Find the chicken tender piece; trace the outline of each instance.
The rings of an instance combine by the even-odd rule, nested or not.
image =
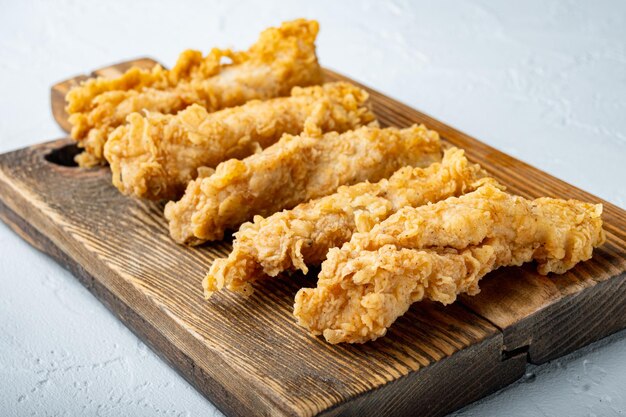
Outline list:
[[[241,106],[210,113],[204,108],[195,104],[175,115],[165,115],[158,113],[149,113],[145,116],[133,112],[127,119],[128,123],[115,129],[105,145],[105,156],[111,166],[113,183],[124,194],[156,200],[179,198],[188,182],[196,178],[198,168],[203,167],[215,168],[220,162],[232,158],[241,159],[276,142],[284,133],[301,134],[306,124],[310,130],[316,126],[324,132],[333,131],[343,132],[374,121],[375,117],[366,104],[368,97],[367,92],[349,83],[338,82],[304,88],[295,86],[290,97],[272,99],[265,101],[253,100]]]
[[[531,200],[509,195],[490,185],[486,186],[458,198],[453,197],[435,204],[415,208],[405,207],[365,233],[355,233],[350,241],[341,248],[331,249],[320,273],[317,288],[303,289],[296,294],[294,313],[300,324],[316,335],[322,334],[329,343],[363,343],[385,335],[387,328],[414,303],[425,298],[447,304],[454,302],[459,293],[474,295],[479,292],[478,282],[487,273],[503,266],[517,266],[535,259],[540,274],[565,272],[580,262],[591,258],[593,249],[605,241],[601,218],[602,206],[578,201],[543,198]]]
[[[433,164],[427,168],[404,167],[397,171],[388,179],[384,179],[377,183],[364,183],[340,187],[336,193],[297,206],[293,209],[280,212],[266,218],[256,216],[253,223],[245,223],[236,234],[233,249],[228,258],[215,260],[204,282],[205,295],[209,297],[213,292],[224,288],[250,294],[252,289],[249,283],[268,275],[273,277],[284,271],[299,269],[307,273],[307,265],[318,265],[324,260],[329,249],[349,241],[355,231],[364,232],[405,206],[415,207],[474,191],[482,185],[489,183],[500,187],[494,179],[488,177],[479,165],[469,163],[461,149],[451,148],[445,152],[442,162]]]
[[[203,106],[210,112],[242,104],[253,99],[265,99],[288,95],[293,86],[307,86],[321,83],[323,77],[315,52],[315,40],[319,29],[317,21],[299,20],[283,23],[279,28],[271,28],[262,32],[257,42],[248,51],[236,52],[214,48],[205,58],[200,51],[188,50],[181,54],[175,67],[168,71],[157,65],[151,71],[132,68],[119,78],[113,79],[98,78],[90,80],[71,90],[66,97],[69,120],[72,125],[71,135],[86,150],[75,159],[82,166],[91,166],[104,163],[103,148],[108,136],[113,129],[123,123],[129,114],[145,110],[169,114],[173,114],[194,103]]]
[[[242,160],[231,159],[219,165],[213,175],[191,181],[181,201],[168,203],[165,208],[165,217],[169,220],[170,234],[175,241],[194,245],[210,240],[222,240],[225,230],[236,228],[256,215],[266,216],[283,209],[289,209],[304,201],[333,193],[339,186],[361,182],[367,180],[377,181],[390,175],[402,166],[427,166],[441,158],[441,144],[437,133],[417,125],[407,129],[364,127],[341,134],[333,132],[319,136],[306,133],[299,136],[285,135],[275,144],[256,154]]]

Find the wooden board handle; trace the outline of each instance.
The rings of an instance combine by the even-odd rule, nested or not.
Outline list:
[[[101,68],[93,71],[88,75],[79,75],[60,82],[51,87],[51,107],[53,116],[56,121],[63,130],[69,133],[72,128],[68,120],[68,115],[65,109],[66,104],[65,97],[68,91],[75,86],[88,79],[97,77],[114,78],[121,75],[132,67],[138,67],[144,69],[150,69],[155,66],[158,62],[148,57],[144,57],[123,62],[113,65]]]

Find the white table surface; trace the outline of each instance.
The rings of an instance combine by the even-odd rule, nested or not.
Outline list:
[[[235,2],[69,1],[44,2],[0,0],[0,152],[7,151],[62,136],[49,111],[49,87],[57,81],[121,60],[147,55],[171,66],[180,51],[188,47],[206,51],[213,46],[247,47],[263,28],[300,16],[318,19],[322,25],[317,48],[322,63],[440,119],[497,148],[622,207],[626,205],[626,1],[528,1],[380,2],[373,1]],[[50,259],[33,249],[0,223],[0,415],[99,415],[166,416],[221,415],[215,408],[145,346],[67,272]],[[530,367],[525,379],[456,413],[460,416],[609,416],[626,414],[626,333],[622,332],[566,357],[538,367]]]

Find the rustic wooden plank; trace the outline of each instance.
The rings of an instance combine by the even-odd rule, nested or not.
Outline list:
[[[68,121],[68,115],[65,109],[66,104],[65,97],[68,91],[85,80],[90,78],[99,76],[109,78],[113,78],[122,74],[131,67],[137,67],[145,69],[149,69],[158,63],[154,60],[150,58],[140,58],[119,63],[93,71],[90,75],[80,75],[58,83],[51,87],[51,107],[53,116],[62,129],[69,133],[72,127]]]
[[[501,361],[502,334],[492,325],[459,305],[448,307],[427,303],[416,306],[394,326],[387,337],[376,342],[358,346],[331,346],[297,326],[291,313],[294,293],[303,285],[313,285],[313,281],[302,276],[276,281],[258,288],[252,298],[245,300],[234,294],[222,293],[210,302],[203,300],[200,281],[215,257],[226,253],[231,247],[226,241],[195,249],[176,245],[170,239],[161,213],[163,205],[123,197],[111,184],[107,168],[84,169],[60,165],[52,161],[71,161],[71,157],[49,156],[51,151],[72,152],[67,139],[21,150],[0,156],[0,189],[2,217],[17,231],[72,270],[99,299],[228,415],[274,415],[307,416],[363,411],[363,415],[379,415],[402,411],[406,414],[439,415],[451,411],[504,386],[523,374],[524,356]],[[463,388],[441,390],[450,379]],[[458,376],[458,368],[476,369]]]
[[[607,243],[596,252],[594,258],[562,276],[541,277],[530,266],[503,269],[487,276],[477,297],[462,297],[462,302],[446,308],[427,303],[415,307],[394,325],[388,337],[364,346],[331,346],[309,337],[295,325],[290,311],[294,293],[302,286],[314,284],[300,275],[261,287],[247,303],[230,293],[219,294],[207,304],[199,291],[200,279],[214,257],[226,254],[231,249],[227,241],[192,250],[174,245],[167,236],[160,205],[123,198],[111,187],[106,167],[87,170],[70,167],[76,150],[71,141],[58,141],[0,156],[0,211],[4,220],[32,244],[60,259],[60,263],[69,267],[106,305],[228,415],[272,414],[281,415],[441,415],[503,386],[521,375],[526,357],[537,363],[557,357],[626,326],[626,260],[626,212],[486,145],[426,115],[371,90],[374,110],[384,125],[406,126],[419,122],[439,131],[447,143],[466,149],[469,158],[480,163],[513,192],[529,197],[550,196],[604,202]],[[75,81],[69,80],[63,88],[52,91],[53,112],[61,125],[66,124],[64,93]],[[123,64],[94,73],[115,77],[133,64]],[[327,80],[347,79],[331,71],[327,71]]]

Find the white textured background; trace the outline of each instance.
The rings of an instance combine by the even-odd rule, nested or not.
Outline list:
[[[213,46],[247,47],[263,28],[300,16],[318,19],[322,27],[317,48],[321,62],[436,117],[512,155],[625,208],[626,204],[626,1],[511,1],[379,2],[373,1],[233,2],[69,1],[44,2],[0,0],[0,151],[6,151],[62,136],[49,111],[49,87],[55,82],[120,60],[147,55],[171,66],[182,48],[208,49]],[[220,415],[216,410],[121,324],[67,272],[26,244],[0,223],[0,415],[114,415],[155,416]],[[622,332],[569,356],[540,367],[530,367],[525,379],[459,412],[458,416],[609,416],[626,414],[626,333]]]

